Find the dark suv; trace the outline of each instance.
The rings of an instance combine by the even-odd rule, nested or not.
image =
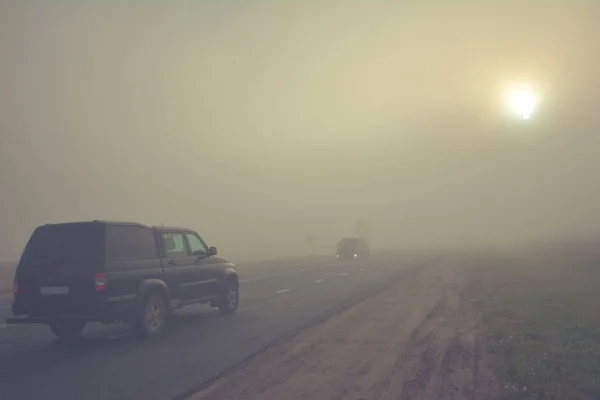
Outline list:
[[[8,324],[40,323],[49,325],[54,334],[63,339],[74,339],[80,336],[87,322],[101,322],[106,324],[121,322],[130,323],[139,337],[154,336],[163,332],[169,311],[194,303],[208,303],[225,314],[231,314],[237,309],[239,298],[239,279],[233,264],[218,256],[215,247],[208,247],[199,235],[192,230],[180,228],[152,227],[134,223],[93,221],[89,222],[51,224],[38,227],[28,241],[15,274],[13,312],[16,317],[7,320]]]
[[[365,239],[355,238],[343,238],[338,242],[337,247],[337,259],[340,261],[344,261],[360,259],[367,258],[370,256],[370,252],[368,244]]]

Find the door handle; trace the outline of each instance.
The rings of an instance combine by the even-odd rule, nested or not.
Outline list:
[[[170,260],[172,261],[169,261],[168,265],[171,266],[176,266],[176,264],[175,260]]]

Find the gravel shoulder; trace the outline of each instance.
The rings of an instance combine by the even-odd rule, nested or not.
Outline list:
[[[232,399],[338,399],[343,400],[384,399],[487,399],[495,392],[496,382],[489,372],[487,356],[483,352],[485,345],[476,302],[473,297],[474,283],[472,268],[463,260],[447,260],[410,271],[402,282],[357,305],[334,316],[320,325],[304,330],[288,341],[272,347],[239,369],[217,381],[213,386],[189,398],[195,400]]]

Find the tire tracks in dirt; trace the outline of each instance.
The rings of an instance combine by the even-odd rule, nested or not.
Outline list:
[[[481,332],[479,328],[478,312],[473,305],[472,298],[474,283],[468,273],[469,268],[463,265],[455,271],[450,283],[442,288],[440,297],[422,322],[416,327],[412,333],[403,356],[403,371],[398,372],[403,379],[401,400],[423,399],[436,399],[441,400],[457,398],[477,400],[481,386],[480,377],[480,359],[482,355]]]

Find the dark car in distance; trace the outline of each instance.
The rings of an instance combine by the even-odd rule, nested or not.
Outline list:
[[[348,238],[342,238],[338,243],[336,248],[337,252],[336,256],[339,261],[346,261],[367,258],[370,256],[370,252],[368,244],[365,239],[350,237]]]
[[[239,279],[233,264],[218,256],[216,247],[209,247],[195,231],[183,228],[153,227],[136,223],[93,221],[42,225],[34,231],[24,250],[15,274],[12,310],[15,317],[7,319],[7,324],[47,324],[57,337],[69,340],[79,338],[87,322],[101,322],[105,324],[122,322],[132,325],[138,337],[156,336],[164,330],[169,312],[190,304],[207,303],[226,314],[234,313],[239,304]]]

